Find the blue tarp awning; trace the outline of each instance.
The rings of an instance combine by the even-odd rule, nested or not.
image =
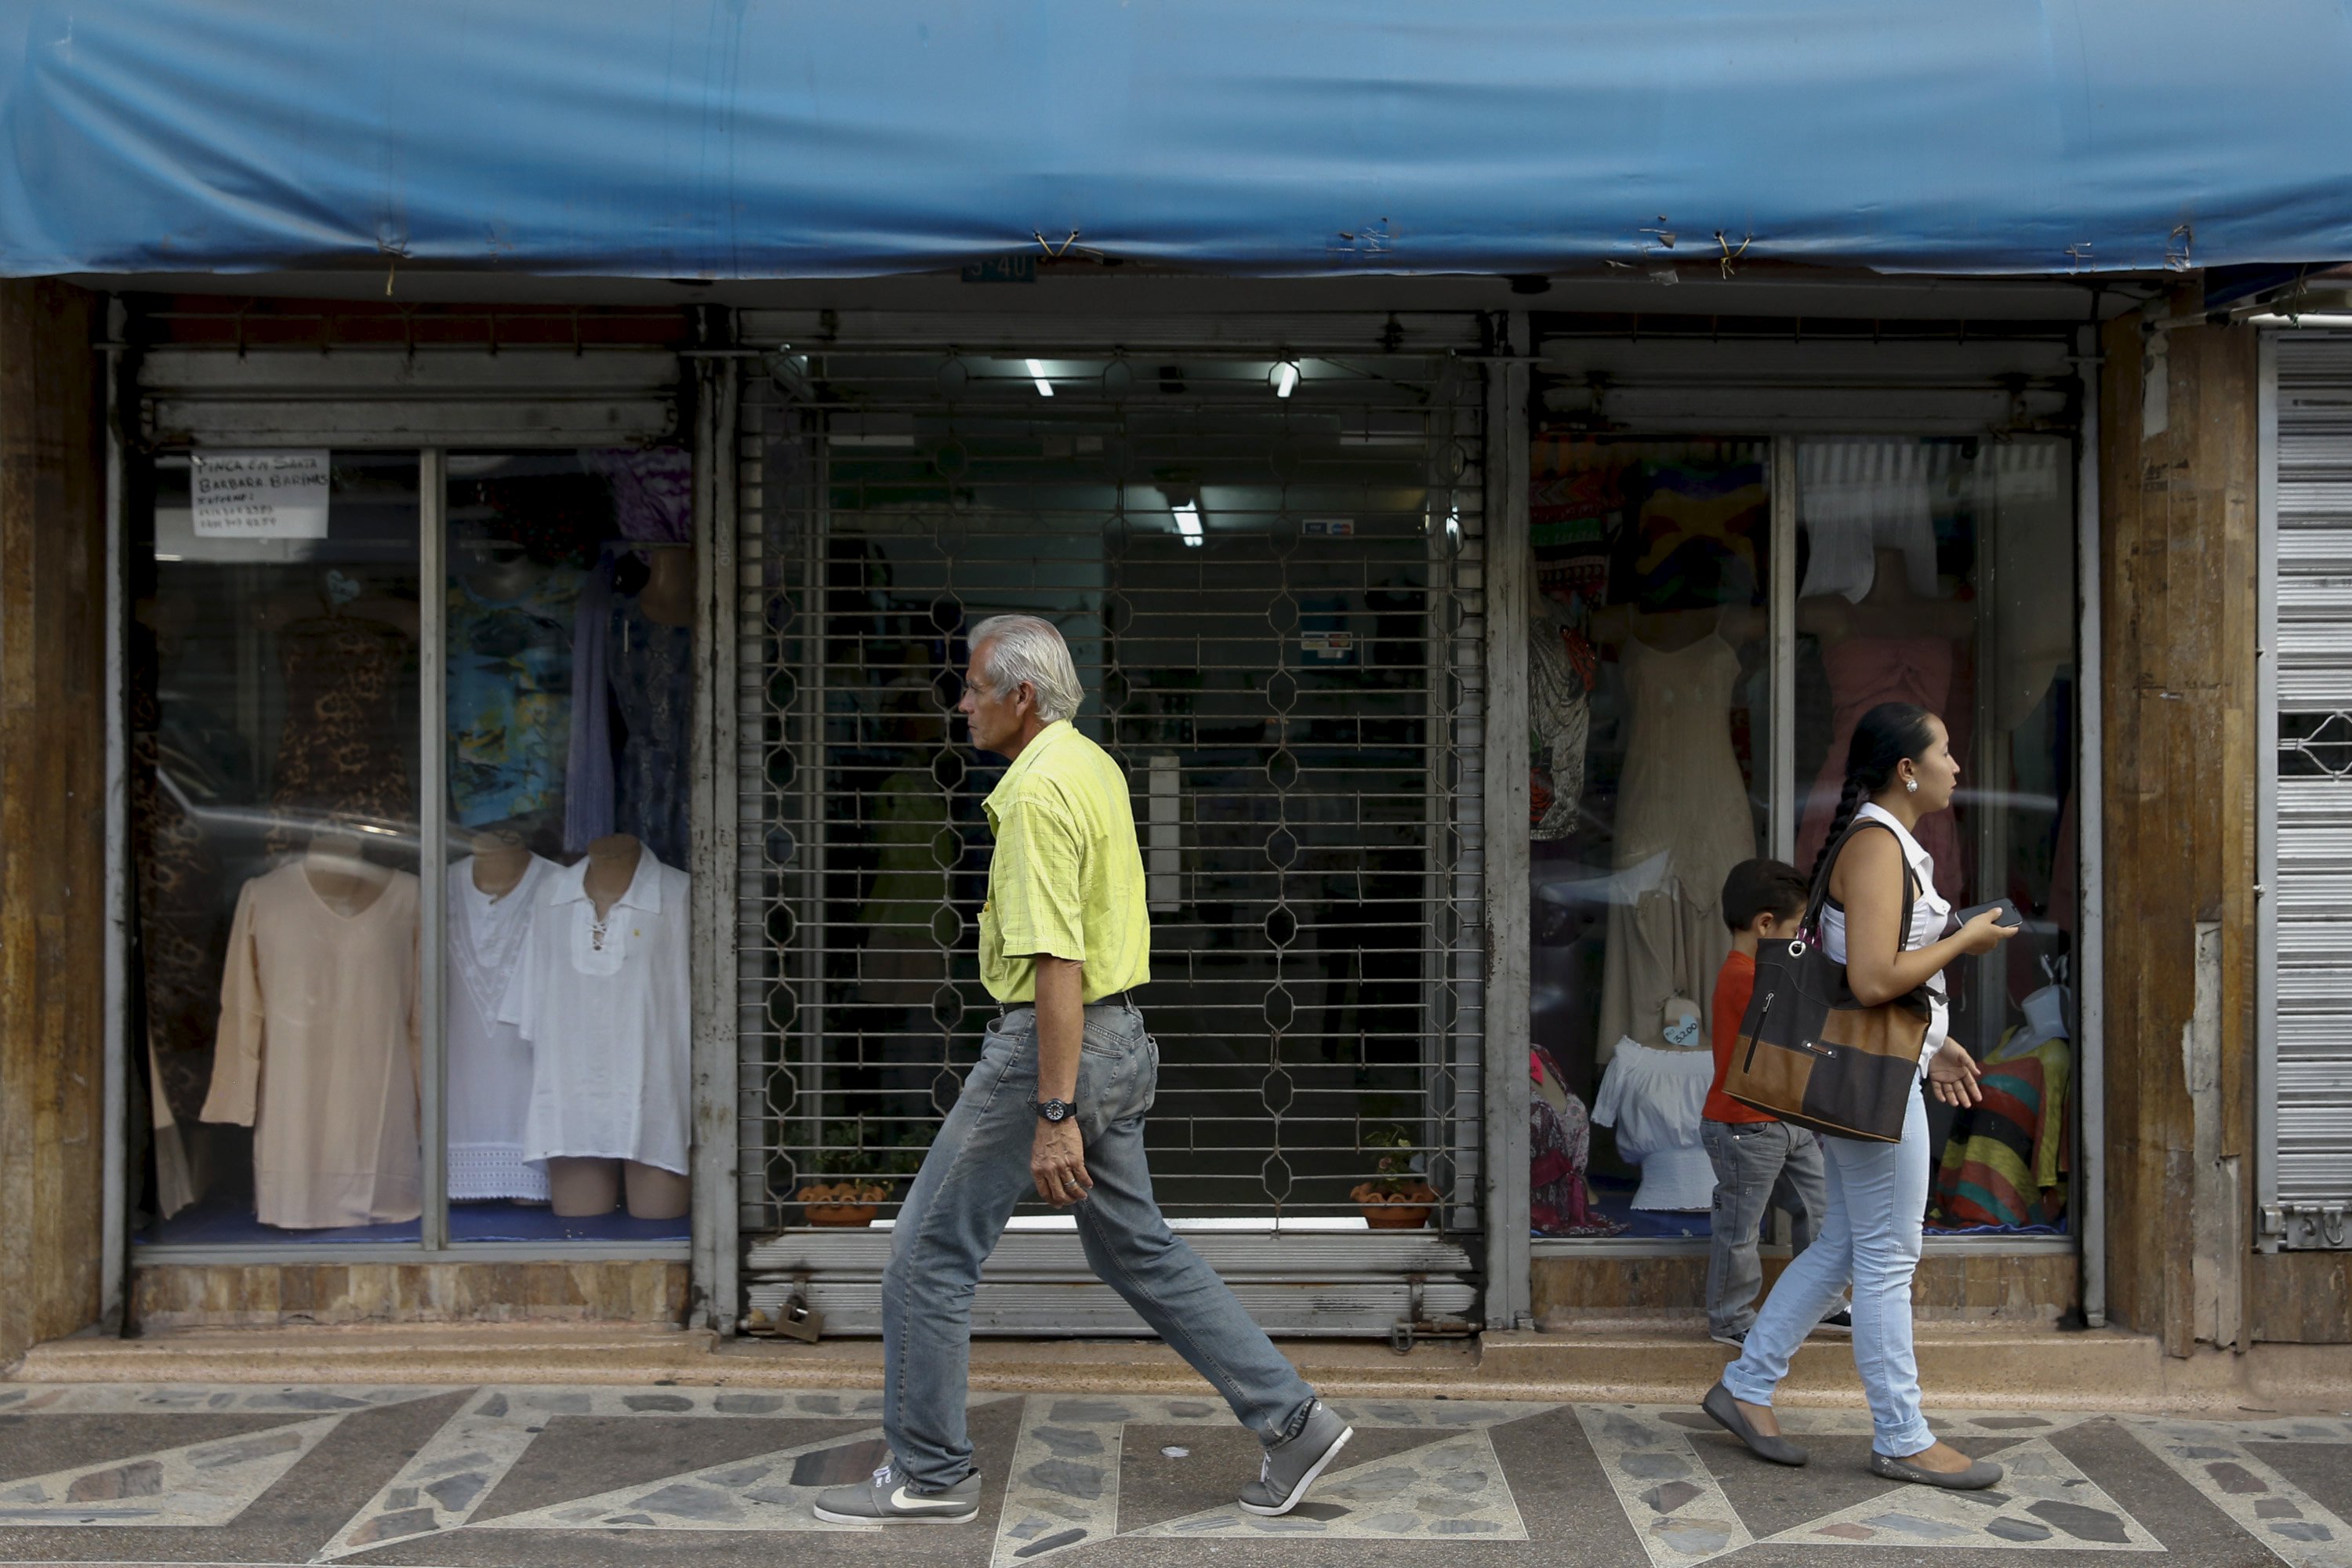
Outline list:
[[[1682,258],[1748,243],[1748,259],[1963,273],[2049,273],[2308,260],[2352,254],[2352,15],[2340,0],[26,0],[0,13],[0,273],[248,271],[383,263],[382,258],[525,273],[704,278],[822,277],[938,269],[1066,238],[1134,261],[1249,273],[1527,272],[1644,261],[1671,232]]]

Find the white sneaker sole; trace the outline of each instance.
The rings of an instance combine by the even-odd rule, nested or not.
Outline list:
[[[1238,1505],[1244,1510],[1259,1516],[1276,1517],[1286,1514],[1304,1500],[1310,1488],[1353,1436],[1353,1427],[1347,1427],[1318,1459],[1298,1480],[1282,1504],[1276,1507],[1266,1507],[1242,1500]]]
[[[834,1512],[819,1505],[812,1505],[814,1516],[822,1521],[839,1524],[879,1526],[899,1524],[950,1524],[970,1522],[977,1518],[979,1509],[976,1502],[970,1510],[959,1513],[935,1512],[894,1514],[887,1516],[854,1515]]]

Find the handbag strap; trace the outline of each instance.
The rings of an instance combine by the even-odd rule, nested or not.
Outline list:
[[[1895,827],[1874,817],[1857,813],[1823,858],[1822,868],[1806,910],[1802,930],[1819,935],[1823,910],[1828,902],[1830,879],[1845,846],[1857,832],[1865,827],[1875,827],[1894,835]],[[1898,834],[1898,854],[1904,868],[1905,881],[1901,924],[1898,932],[1898,952],[1905,949],[1914,920],[1920,889],[1916,874],[1902,847]]]

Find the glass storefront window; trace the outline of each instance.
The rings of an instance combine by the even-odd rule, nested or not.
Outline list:
[[[1560,1235],[1659,1234],[1645,1216],[1665,1212],[1678,1235],[1684,1209],[1706,1207],[1713,1180],[1697,1141],[1696,1107],[1712,1063],[1705,1027],[1716,972],[1729,944],[1717,898],[1730,868],[1762,852],[1767,822],[1769,503],[1765,447],[1756,442],[1645,442],[1573,437],[1537,437],[1531,466],[1535,596],[1530,606],[1533,994],[1538,1118],[1537,1229]],[[1589,1138],[1591,1166],[1569,1174]]]
[[[689,454],[656,450],[454,455],[448,461],[445,605],[449,847],[446,900],[446,1167],[452,1241],[666,1240],[687,1237],[690,1111],[687,774],[692,701],[693,599]]]
[[[147,506],[133,508],[130,732],[144,1040],[142,1241],[221,1246],[319,1239],[413,1240],[419,1231],[421,1043],[418,999],[418,464],[412,455],[301,452],[155,459]]]
[[[421,583],[419,459],[412,453],[162,454],[139,471],[131,567],[131,733],[142,1097],[134,1237],[140,1245],[194,1247],[417,1241],[444,1194],[423,1191],[425,1104],[442,1083],[449,1236],[454,1242],[684,1241],[688,1205],[688,768],[694,609],[689,455],[660,449],[453,455],[446,460],[444,582]],[[443,924],[423,922],[426,726],[446,760]],[[423,955],[439,942],[445,958],[442,1018],[422,1016]],[[441,637],[445,690],[425,696],[420,642]]]
[[[2027,916],[2025,934],[1953,974],[1954,1033],[1988,1068],[1988,1103],[1966,1114],[1932,1107],[1936,1170],[1928,1224],[1946,1233],[2042,1234],[2066,1228],[2070,1180],[2071,957],[2074,926],[2075,583],[2071,444],[2062,439],[1818,438],[1785,443],[1793,471],[1776,479],[1765,442],[1652,441],[1538,432],[1530,460],[1533,599],[1530,615],[1535,1230],[1561,1237],[1705,1237],[1714,1176],[1698,1141],[1713,980],[1730,940],[1717,906],[1724,876],[1738,860],[1770,853],[1774,820],[1793,838],[1793,865],[1810,875],[1834,814],[1853,727],[1878,701],[1916,701],[1945,718],[1963,774],[1955,806],[1921,825],[1941,891],[1957,908],[2009,897]],[[1771,485],[1793,486],[1793,625],[1780,629],[1789,668],[1775,668],[1770,610]],[[1776,680],[1792,693],[1788,776],[1773,776],[1769,726]]]
[[[1952,809],[1923,818],[1917,837],[1936,860],[1937,889],[1958,909],[2008,897],[2025,916],[2025,931],[1991,956],[1967,961],[1950,976],[1953,1034],[1987,1068],[1985,1104],[1963,1112],[1929,1101],[1936,1162],[1928,1217],[1931,1229],[2014,1234],[2066,1227],[2070,1153],[2073,1002],[2068,970],[2075,922],[2074,679],[2075,599],[2071,443],[2050,437],[1999,441],[1859,438],[1801,441],[1796,453],[1801,560],[1797,623],[1799,829],[1796,865],[1811,871],[1835,812],[1848,742],[1862,713],[1881,701],[1916,702],[1944,718],[1962,774]]]

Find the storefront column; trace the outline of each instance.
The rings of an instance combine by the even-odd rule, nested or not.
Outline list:
[[[47,280],[0,282],[0,1368],[34,1343],[79,1331],[100,1318],[105,1128],[105,559],[101,362],[92,348],[102,302],[86,291]]]
[[[2257,350],[2252,328],[2151,325],[2197,314],[2202,286],[2195,282],[2104,329],[2101,452],[2105,780],[2107,1299],[2111,1323],[2158,1336],[2170,1355],[2189,1356],[2200,1342],[2242,1349],[2248,1342],[2254,935]]]

